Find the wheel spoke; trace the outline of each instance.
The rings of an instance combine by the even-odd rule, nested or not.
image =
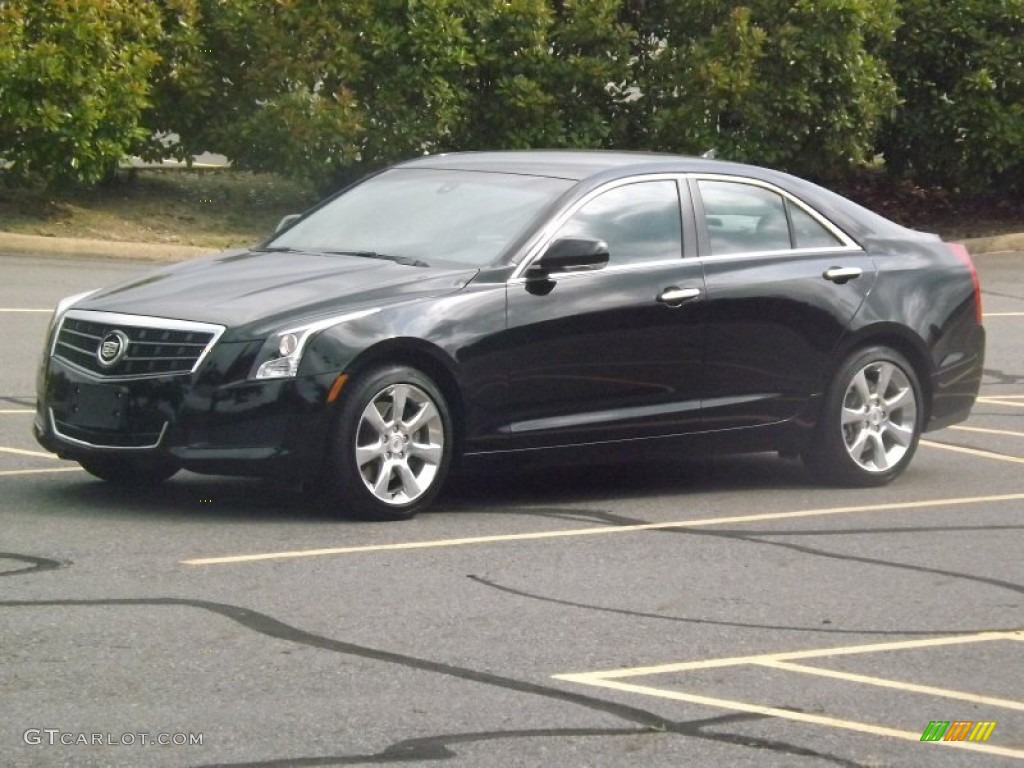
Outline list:
[[[396,384],[392,389],[391,393],[392,405],[392,424],[402,424],[409,391],[409,386],[402,384]]]
[[[863,421],[866,415],[866,409],[862,407],[856,409],[848,407],[843,407],[841,415],[841,423],[845,426],[849,424]]]
[[[848,445],[848,451],[855,460],[862,463],[862,456],[867,445],[870,432],[866,429],[859,430],[853,443]]]
[[[900,389],[896,395],[885,401],[886,407],[891,411],[899,409],[914,404],[915,400],[913,390],[909,387]]]
[[[416,498],[422,491],[416,476],[406,462],[402,461],[395,464],[395,469],[397,470],[405,495],[410,499]]]
[[[862,404],[866,405],[870,401],[871,395],[870,388],[865,374],[865,370],[861,370],[856,374],[851,383],[851,388],[856,390]]]
[[[879,365],[878,378],[876,384],[876,392],[880,397],[884,398],[896,367],[888,363],[883,363]]]
[[[381,464],[378,476],[372,488],[374,494],[381,499],[387,501],[391,500],[391,495],[388,490],[394,467],[394,463],[389,459],[385,459]]]
[[[435,406],[431,401],[426,401],[414,416],[407,422],[402,424],[411,435],[415,433],[432,420],[438,416],[438,412]]]
[[[884,442],[880,434],[875,432],[871,432],[870,437],[873,449],[872,453],[875,465],[880,470],[888,469],[889,465],[888,456]]]
[[[887,426],[886,430],[886,434],[890,436],[900,446],[905,448],[909,446],[913,438],[914,432],[913,428],[902,425],[898,425],[890,422]]]
[[[377,408],[375,401],[369,404],[364,411],[362,421],[373,429],[381,439],[385,439],[389,431],[390,427],[389,423],[385,421],[383,417]]]
[[[379,438],[376,443],[364,446],[356,445],[356,461],[358,466],[362,467],[373,461],[384,457],[385,449],[385,442]]]
[[[437,444],[419,443],[411,443],[409,446],[409,452],[410,456],[415,456],[432,465],[438,465],[442,459],[443,453],[443,446]]]

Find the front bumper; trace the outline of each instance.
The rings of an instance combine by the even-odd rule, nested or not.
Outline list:
[[[169,459],[190,470],[209,474],[266,475],[289,479],[309,479],[319,471],[329,438],[330,418],[327,394],[337,374],[326,374],[268,381],[249,381],[237,375],[249,366],[256,344],[219,344],[197,373],[109,381],[53,357],[39,376],[34,434],[40,445],[61,457],[74,460],[102,454],[118,453]]]

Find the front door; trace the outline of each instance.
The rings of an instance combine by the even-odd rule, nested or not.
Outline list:
[[[702,311],[704,286],[700,263],[694,258],[684,259],[680,191],[676,180],[663,178],[618,184],[585,197],[553,237],[581,237],[604,240],[609,246],[610,264],[598,271],[553,275],[545,286],[520,277],[508,285],[508,330],[505,335],[510,387],[508,419],[502,430],[511,448],[602,442],[617,439],[681,434],[699,429],[703,327]]]

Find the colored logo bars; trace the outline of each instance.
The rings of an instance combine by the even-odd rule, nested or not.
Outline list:
[[[921,737],[921,741],[979,741],[987,741],[994,729],[997,723],[993,721],[930,721]]]

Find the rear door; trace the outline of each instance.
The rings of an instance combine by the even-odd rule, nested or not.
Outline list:
[[[724,176],[692,176],[691,181],[706,291],[707,342],[703,412],[706,425],[712,429],[763,425],[794,417],[812,396],[822,391],[829,359],[876,279],[874,261],[853,240],[806,204],[772,185],[748,179]]]

